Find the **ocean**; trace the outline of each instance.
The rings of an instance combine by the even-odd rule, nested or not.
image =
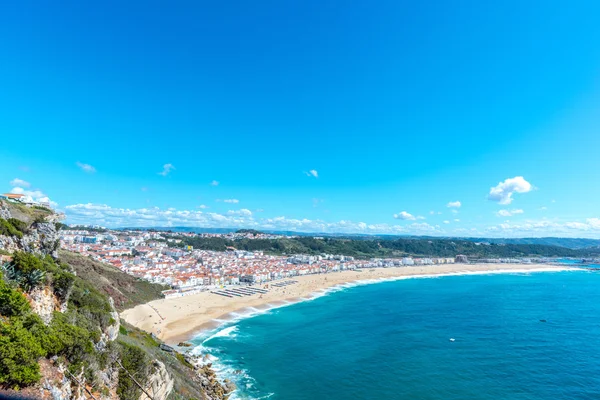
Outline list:
[[[234,381],[238,387],[232,399],[305,400],[392,399],[442,400],[465,399],[495,400],[502,399],[600,399],[600,271],[566,271],[415,278],[364,285],[348,285],[312,300],[298,303],[227,323],[217,330],[195,338],[196,351],[209,352],[220,375]]]

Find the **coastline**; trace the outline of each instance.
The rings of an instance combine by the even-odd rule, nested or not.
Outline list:
[[[345,285],[367,284],[400,279],[477,274],[547,272],[556,272],[577,269],[543,264],[448,264],[441,265],[382,268],[346,271],[293,277],[284,280],[294,280],[298,283],[282,287],[271,286],[279,281],[274,281],[254,286],[261,288],[266,288],[270,291],[266,294],[229,298],[208,292],[204,292],[177,298],[155,300],[124,311],[119,315],[128,323],[153,334],[171,345],[191,339],[202,332],[211,330],[231,320],[301,301],[311,300]]]

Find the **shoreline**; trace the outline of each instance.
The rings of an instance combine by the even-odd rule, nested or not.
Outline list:
[[[190,340],[204,332],[209,332],[223,325],[277,308],[304,301],[308,301],[348,287],[414,278],[432,278],[449,276],[541,272],[559,272],[579,269],[570,267],[542,264],[444,264],[438,265],[364,269],[292,277],[281,280],[294,280],[298,283],[282,287],[270,286],[281,281],[273,281],[253,287],[265,288],[270,291],[262,295],[229,298],[206,292],[175,298],[154,300],[123,311],[120,315],[125,321],[147,332],[151,332],[169,344],[175,345],[181,341]]]

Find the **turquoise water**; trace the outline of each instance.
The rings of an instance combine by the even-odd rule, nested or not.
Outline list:
[[[215,356],[215,366],[239,385],[235,398],[306,399],[445,399],[599,399],[600,393],[600,273],[585,271],[544,273],[452,276],[448,277],[411,279],[348,288],[316,299],[273,310],[268,313],[241,320],[222,328],[211,339],[197,338],[195,343]]]

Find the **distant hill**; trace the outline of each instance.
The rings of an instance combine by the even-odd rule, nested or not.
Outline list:
[[[541,245],[558,246],[573,249],[582,249],[596,247],[600,247],[600,240],[596,239],[572,238],[544,237],[546,238],[465,238],[465,240],[469,240],[477,242],[502,243],[503,244],[530,244]]]
[[[536,244],[526,244],[482,243],[470,240],[444,239],[402,238],[392,239],[370,238],[334,238],[330,237],[318,238],[306,236],[296,237],[286,237],[278,239],[251,239],[231,240],[220,237],[193,237],[181,236],[181,246],[190,245],[197,249],[224,251],[229,247],[250,251],[264,251],[271,254],[285,255],[298,254],[339,254],[360,258],[413,256],[422,257],[453,257],[460,253],[473,258],[509,258],[532,257],[581,257],[593,255],[592,250],[582,249],[572,249],[564,247]]]
[[[595,247],[600,247],[600,239],[572,238],[549,237],[537,238],[493,238],[471,237],[439,236],[394,235],[380,234],[361,234],[309,232],[282,231],[276,230],[265,230],[257,231],[253,229],[223,228],[179,227],[158,227],[154,228],[121,228],[124,229],[133,229],[148,230],[153,229],[162,231],[181,232],[210,233],[258,232],[289,236],[344,238],[356,240],[392,240],[405,239],[428,240],[451,240],[492,243],[499,244],[519,244],[538,245],[557,246],[572,249],[581,249]]]

